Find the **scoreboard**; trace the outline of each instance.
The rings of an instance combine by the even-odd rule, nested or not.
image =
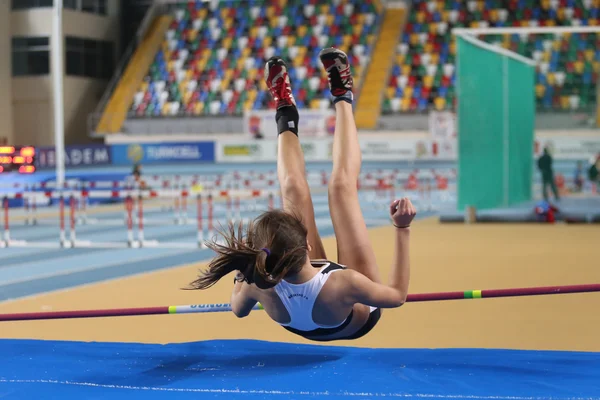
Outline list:
[[[15,172],[22,174],[30,174],[36,172],[35,163],[35,148],[30,146],[0,146],[0,173]]]

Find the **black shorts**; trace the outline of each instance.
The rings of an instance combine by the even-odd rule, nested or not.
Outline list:
[[[287,330],[310,340],[317,341],[351,340],[363,337],[373,329],[378,322],[381,316],[381,310],[378,308],[371,312],[367,321],[358,331],[351,335],[346,337],[342,337],[330,338],[329,336],[342,330],[351,322],[353,315],[352,311],[343,324],[336,328],[321,328],[311,331],[302,331],[287,327],[283,327]]]

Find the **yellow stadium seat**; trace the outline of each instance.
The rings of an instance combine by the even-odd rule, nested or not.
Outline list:
[[[554,40],[552,43],[552,49],[555,51],[560,51],[561,47],[561,41],[559,40]]]
[[[226,49],[230,49],[231,47],[232,42],[232,38],[228,36],[226,37],[224,37],[222,41],[222,47]]]
[[[295,57],[293,61],[293,65],[296,67],[302,66],[304,63],[304,57],[300,55],[299,55]]]
[[[439,63],[439,53],[431,53],[431,64],[436,65],[440,64]]]
[[[170,60],[169,62],[168,60],[167,66],[167,70],[169,71],[173,71],[175,66],[175,62],[174,60]]]
[[[265,36],[263,40],[263,47],[267,48],[267,47],[271,46],[272,42],[272,37],[270,36]]]
[[[251,89],[248,93],[248,100],[254,102],[257,96],[257,92],[256,89]]]
[[[561,7],[557,9],[557,18],[562,21],[563,20],[565,19],[565,9]]]
[[[222,79],[220,87],[221,92],[222,91],[224,91],[228,89],[230,83],[230,79]]]
[[[535,88],[536,96],[538,98],[543,98],[545,94],[546,90],[546,86],[542,84],[538,84]]]
[[[593,26],[597,26],[598,24],[598,20],[596,19],[589,19],[588,21],[588,25]]]
[[[319,109],[320,107],[320,99],[312,99],[310,103],[310,109]]]
[[[547,20],[546,22],[546,26],[556,26],[556,24],[554,20]]]
[[[242,56],[244,59],[248,57],[251,53],[253,49],[248,47],[247,47],[242,50]]]
[[[258,27],[256,26],[254,26],[250,28],[249,33],[249,37],[252,38],[256,38],[258,34]]]
[[[387,100],[388,99],[391,99],[395,97],[395,92],[396,88],[394,87],[387,87],[385,91]]]
[[[198,11],[198,15],[199,19],[205,19],[207,15],[207,9],[203,8],[202,8]]]
[[[585,58],[586,61],[590,62],[594,61],[594,55],[595,57],[594,50],[590,49],[588,49],[583,53],[585,57]]]
[[[427,42],[424,46],[424,52],[427,53],[431,53],[433,50],[433,44],[429,42]]]
[[[198,60],[196,63],[196,67],[198,71],[204,71],[206,66],[207,61],[205,60]]]
[[[436,34],[437,32],[438,27],[437,23],[433,22],[429,24],[429,33],[432,34]]]
[[[406,64],[408,65],[403,65],[401,69],[402,69],[402,75],[407,76],[409,76],[411,73],[412,68],[411,65]]]
[[[413,87],[409,86],[407,86],[404,90],[404,95],[403,97],[410,100],[412,98],[413,92]]]
[[[306,35],[307,31],[307,27],[304,25],[300,25],[299,27],[298,25],[297,32],[299,37],[304,37]]]
[[[202,52],[202,56],[207,58],[211,55],[212,51],[212,49],[210,48],[204,48]]]
[[[266,10],[266,17],[269,19],[274,19],[275,13],[275,8],[272,6],[268,6]]]
[[[277,18],[273,18],[269,20],[269,26],[273,29],[277,27],[278,25],[278,20]]]
[[[362,35],[363,27],[365,25],[359,24],[357,24],[353,26],[353,34],[358,36]]]
[[[524,20],[520,21],[521,28],[522,27],[529,27],[530,23],[528,20]]]
[[[229,9],[227,8],[223,8],[222,10],[221,8],[220,16],[221,14],[221,19],[225,19],[227,16],[229,12]]]
[[[542,54],[542,61],[547,63],[548,62],[549,62],[551,57],[551,53],[549,52],[545,52],[543,53]]]
[[[584,62],[580,61],[576,61],[574,64],[575,71],[579,74],[582,74],[584,70],[585,65]]]
[[[351,44],[352,40],[352,36],[350,35],[344,35],[342,41],[343,45],[347,47],[348,46]]]
[[[249,100],[246,100],[244,103],[243,107],[244,111],[249,111],[251,110],[253,106],[253,102]]]
[[[600,62],[596,61],[592,63],[594,71],[595,72],[600,72]]]
[[[498,19],[498,10],[496,9],[491,9],[489,13],[490,20],[493,22],[496,22]]]
[[[553,73],[548,73],[546,76],[548,84],[551,84],[549,85],[554,86],[556,81],[555,76]]]
[[[141,91],[146,92],[148,89],[148,82],[142,81],[140,89]]]
[[[194,114],[198,115],[202,113],[204,109],[204,103],[202,102],[197,102],[194,107]]]
[[[266,91],[268,89],[266,83],[264,79],[260,79],[262,80],[259,80],[259,84],[261,92],[262,91]]]
[[[335,17],[334,15],[328,14],[326,20],[327,25],[330,26],[333,24]]]
[[[541,5],[544,10],[548,10],[550,6],[550,0],[542,0],[541,3]]]
[[[287,6],[287,0],[279,0],[279,5],[282,9],[283,8]]]
[[[441,97],[436,97],[434,101],[434,103],[436,110],[440,111],[445,109],[446,105],[446,101],[445,98]]]
[[[358,14],[357,19],[357,23],[360,25],[364,24],[366,17],[366,15],[364,14]]]
[[[434,77],[432,76],[427,75],[422,78],[423,79],[423,83],[426,88],[431,88],[433,85],[434,81]]]
[[[162,107],[161,112],[162,115],[165,116],[169,114],[169,103],[166,102]]]
[[[288,36],[287,45],[289,47],[294,46],[296,41],[296,36],[292,35],[290,35]]]
[[[409,111],[410,107],[411,99],[406,97],[401,100],[401,111]]]
[[[189,104],[189,102],[192,96],[193,92],[190,92],[188,91],[183,94],[183,104],[185,105]]]
[[[189,31],[188,36],[190,41],[195,41],[197,37],[198,33],[198,31],[192,29],[192,30]]]
[[[344,52],[347,53],[349,52],[349,46],[345,44],[341,44],[343,45],[339,46],[339,49]]]
[[[405,60],[405,56],[401,54],[398,54],[396,57],[396,64],[400,65],[404,64]]]
[[[449,47],[450,49],[450,54],[455,55],[456,53],[456,42],[452,42]]]
[[[248,70],[247,76],[247,80],[254,80],[256,79],[257,71],[254,67],[253,69]]]
[[[450,20],[450,11],[448,10],[446,10],[442,12],[442,21],[447,22]]]
[[[411,45],[416,46],[418,43],[419,45],[419,35],[415,33],[413,33],[412,35],[411,33],[409,40]]]
[[[418,11],[416,15],[416,19],[417,23],[421,24],[425,22],[425,13],[421,11]]]
[[[329,5],[327,4],[323,4],[322,6],[321,4],[320,10],[320,14],[327,14],[329,11]]]
[[[570,106],[570,101],[569,96],[561,96],[560,99],[561,108],[566,109],[568,109]]]

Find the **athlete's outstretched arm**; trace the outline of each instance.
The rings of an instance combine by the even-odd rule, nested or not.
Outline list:
[[[257,302],[252,295],[252,289],[250,285],[245,282],[236,279],[233,290],[231,300],[232,311],[238,318],[242,318],[248,316],[253,308]]]
[[[405,198],[403,199],[394,201],[391,206],[390,213],[394,222],[395,230],[394,234],[395,246],[395,252],[389,284],[385,285],[374,282],[363,275],[354,271],[349,271],[348,277],[351,284],[349,285],[351,289],[350,300],[354,302],[382,308],[393,308],[401,306],[405,302],[407,297],[410,277],[410,258],[409,253],[410,231],[410,223],[416,214],[416,210],[409,200]]]

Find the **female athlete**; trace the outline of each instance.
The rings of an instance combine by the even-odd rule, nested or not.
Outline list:
[[[336,113],[336,122],[333,146],[333,168],[328,190],[330,212],[337,242],[338,263],[328,261],[316,225],[310,191],[305,176],[305,163],[298,135],[298,113],[292,93],[286,65],[280,57],[274,57],[268,60],[265,73],[267,85],[277,105],[276,121],[278,128],[278,176],[283,198],[283,210],[266,211],[246,228],[230,226],[223,245],[213,242],[208,244],[217,254],[208,267],[191,286],[195,289],[206,289],[231,272],[237,271],[231,302],[233,311],[239,318],[247,316],[259,301],[269,316],[289,331],[311,340],[322,341],[357,339],[368,333],[377,323],[381,315],[381,308],[399,308],[406,300],[410,274],[409,257],[410,224],[417,212],[408,199],[395,200],[390,207],[390,214],[394,224],[395,254],[389,285],[382,284],[373,249],[369,241],[367,229],[359,205],[357,182],[361,165],[361,154],[352,110],[353,82],[346,54],[337,49],[330,48],[320,51],[320,58],[327,73]]]

